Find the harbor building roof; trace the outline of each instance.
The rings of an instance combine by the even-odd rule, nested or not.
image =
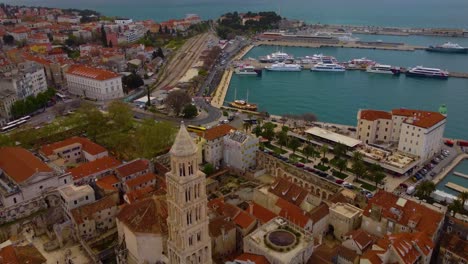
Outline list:
[[[182,157],[187,156],[195,155],[197,152],[197,146],[190,135],[189,134],[184,124],[182,123],[173,145],[172,146],[170,152],[171,155]]]
[[[392,118],[392,114],[388,112],[384,111],[376,110],[365,109],[367,110],[361,110],[360,113],[360,119],[362,119],[370,121],[374,121],[378,119],[387,119],[391,120]]]
[[[233,127],[230,125],[226,124],[222,124],[209,129],[203,132],[199,132],[198,134],[202,137],[209,141],[216,140],[214,139],[220,138],[228,134],[232,131],[236,130],[237,129]]]
[[[393,109],[392,112],[393,115],[409,117],[405,120],[405,124],[406,123],[423,128],[429,128],[437,124],[446,119],[446,117],[439,112],[425,111],[420,110],[402,109]]]
[[[346,136],[318,127],[314,127],[307,129],[305,132],[314,136],[331,141],[335,143],[340,143],[352,148],[358,145],[362,144],[363,143],[359,140]]]

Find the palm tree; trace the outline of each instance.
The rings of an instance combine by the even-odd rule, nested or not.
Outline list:
[[[417,195],[423,198],[428,198],[432,192],[434,192],[436,188],[435,184],[431,181],[424,181],[416,187],[417,191]]]
[[[322,154],[322,158],[326,158],[325,157],[329,150],[329,148],[327,144],[323,144],[320,149],[320,151]]]
[[[340,174],[341,174],[343,170],[347,167],[347,159],[338,159],[336,163],[337,168],[338,167]]]
[[[453,203],[448,206],[448,208],[451,212],[452,210],[452,216],[455,216],[456,213],[458,213],[462,212],[464,208],[463,207],[462,201],[459,199],[457,199],[453,201]]]
[[[278,144],[279,144],[281,148],[282,150],[284,146],[288,145],[288,137],[286,132],[282,131],[281,131],[277,133]]]
[[[462,203],[463,207],[465,204],[466,200],[468,200],[468,193],[466,190],[465,192],[461,192],[458,196],[458,199],[460,199]]]
[[[293,154],[295,154],[295,151],[301,146],[301,142],[297,138],[293,137],[290,141],[289,139],[289,147],[293,150]]]
[[[246,132],[247,132],[251,129],[252,125],[250,122],[245,122],[243,123],[243,127],[245,131]]]
[[[303,152],[306,157],[307,161],[308,160],[310,159],[308,158],[312,156],[315,157],[315,149],[314,145],[310,144],[308,144],[303,148]]]
[[[338,143],[334,145],[333,150],[333,154],[334,154],[336,158],[341,158],[345,156],[346,152],[346,147],[345,145],[341,143]]]

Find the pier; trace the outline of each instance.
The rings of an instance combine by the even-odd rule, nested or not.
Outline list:
[[[219,108],[223,105],[230,83],[233,72],[234,71],[230,69],[225,71],[219,84],[215,91],[211,104],[214,107]]]
[[[466,192],[468,192],[468,188],[466,188],[457,184],[450,182],[449,182],[445,184],[445,186],[461,193]]]
[[[466,174],[465,174],[458,172],[453,172],[454,175],[467,179],[468,179],[468,175]]]

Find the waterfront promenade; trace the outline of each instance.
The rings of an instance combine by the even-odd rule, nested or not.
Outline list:
[[[229,69],[224,72],[224,73],[218,86],[216,89],[212,99],[211,104],[213,107],[220,108],[223,104],[228,90],[233,72],[233,69]]]
[[[422,46],[410,45],[406,44],[400,45],[386,45],[382,44],[376,45],[369,45],[371,44],[366,45],[359,43],[355,42],[339,43],[335,44],[331,43],[309,42],[289,41],[282,40],[278,41],[261,41],[255,42],[255,46],[284,46],[295,47],[318,48],[328,47],[347,48],[370,49],[388,50],[407,51],[423,50],[427,47]]]
[[[461,154],[453,160],[451,164],[450,164],[440,173],[432,180],[436,185],[450,173],[462,160],[467,159],[468,159],[468,154]]]

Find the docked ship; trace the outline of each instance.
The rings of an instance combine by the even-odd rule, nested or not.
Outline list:
[[[290,61],[294,60],[294,58],[293,56],[283,52],[278,51],[268,55],[259,57],[259,61],[263,63],[282,62],[290,60]]]
[[[468,48],[463,47],[458,44],[449,42],[448,42],[441,45],[433,46],[428,46],[430,47],[426,48],[426,51],[434,52],[449,53],[468,53]]]
[[[334,72],[343,72],[345,71],[345,67],[341,65],[334,63],[320,63],[313,66],[312,65],[311,71],[317,71]]]
[[[406,76],[415,77],[424,77],[431,78],[444,79],[448,79],[449,75],[449,72],[436,68],[427,68],[420,66],[418,66],[413,68],[409,68],[406,73]]]
[[[256,111],[258,108],[256,104],[248,103],[247,101],[243,100],[236,100],[233,102],[229,103],[229,106],[239,109],[243,110]]]
[[[367,67],[375,64],[376,62],[366,58],[362,58],[358,59],[354,59],[350,61],[347,62],[347,67],[351,69],[363,69],[367,68]]]
[[[379,64],[375,64],[367,67],[366,72],[371,73],[388,74],[399,75],[401,71],[400,67],[394,67],[390,65]]]
[[[239,67],[235,70],[235,73],[238,75],[257,76],[261,76],[262,75],[262,71],[261,69],[257,69],[254,67],[250,65],[244,65]]]
[[[270,66],[266,66],[265,69],[269,71],[274,71],[291,72],[298,72],[302,70],[302,66],[298,64],[291,64],[279,63],[275,63]]]
[[[322,54],[315,54],[311,56],[307,56],[299,58],[300,59],[300,63],[305,64],[309,64],[328,63],[338,63],[338,62],[335,57],[331,56],[327,56]]]

